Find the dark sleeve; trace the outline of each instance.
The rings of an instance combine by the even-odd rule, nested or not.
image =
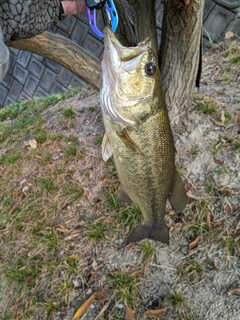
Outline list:
[[[43,32],[51,26],[59,21],[60,11],[60,7],[61,3],[60,0],[9,0],[0,6],[0,22],[5,43],[6,41],[13,40],[17,40],[32,37]]]

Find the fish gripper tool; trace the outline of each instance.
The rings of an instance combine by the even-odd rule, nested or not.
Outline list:
[[[113,32],[115,32],[118,25],[118,15],[113,0],[85,0],[86,4],[86,8],[89,24],[93,32],[98,36],[103,38],[105,34],[101,31],[100,31],[97,25],[97,10],[100,9],[100,10],[105,9],[106,12],[108,17],[108,22]]]

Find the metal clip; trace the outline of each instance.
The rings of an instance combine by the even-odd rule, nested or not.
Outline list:
[[[113,32],[115,32],[118,25],[118,16],[113,0],[86,0],[86,7],[88,18],[89,24],[93,32],[98,36],[103,38],[105,34],[101,31],[100,31],[97,25],[97,10],[100,9],[101,9],[101,11],[104,6],[108,17],[109,23]]]

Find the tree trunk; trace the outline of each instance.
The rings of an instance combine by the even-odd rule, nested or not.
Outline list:
[[[193,89],[199,72],[201,68],[202,22],[204,0],[167,0],[165,3],[162,38],[160,54],[160,66],[162,74],[162,78],[166,101],[168,108],[172,126],[174,131],[184,127],[184,121],[188,116],[191,106]]]
[[[115,0],[116,7],[119,17],[119,26],[117,30],[117,34],[119,38],[121,43],[126,46],[136,46],[140,42],[146,39],[146,38],[150,38],[153,48],[156,53],[158,52],[157,43],[157,33],[155,17],[155,0]]]
[[[78,45],[62,36],[54,34],[47,32],[41,34],[30,39],[26,39],[17,41],[9,41],[7,44],[8,46],[22,50],[29,51],[38,54],[55,61],[65,67],[71,71],[86,82],[87,82],[97,89],[100,90],[100,61],[95,58],[89,53],[85,51],[80,47]]]

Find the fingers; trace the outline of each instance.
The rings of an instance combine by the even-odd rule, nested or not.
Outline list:
[[[86,11],[86,5],[85,0],[69,0],[67,1],[62,1],[62,4],[64,12],[67,16],[83,13]]]

